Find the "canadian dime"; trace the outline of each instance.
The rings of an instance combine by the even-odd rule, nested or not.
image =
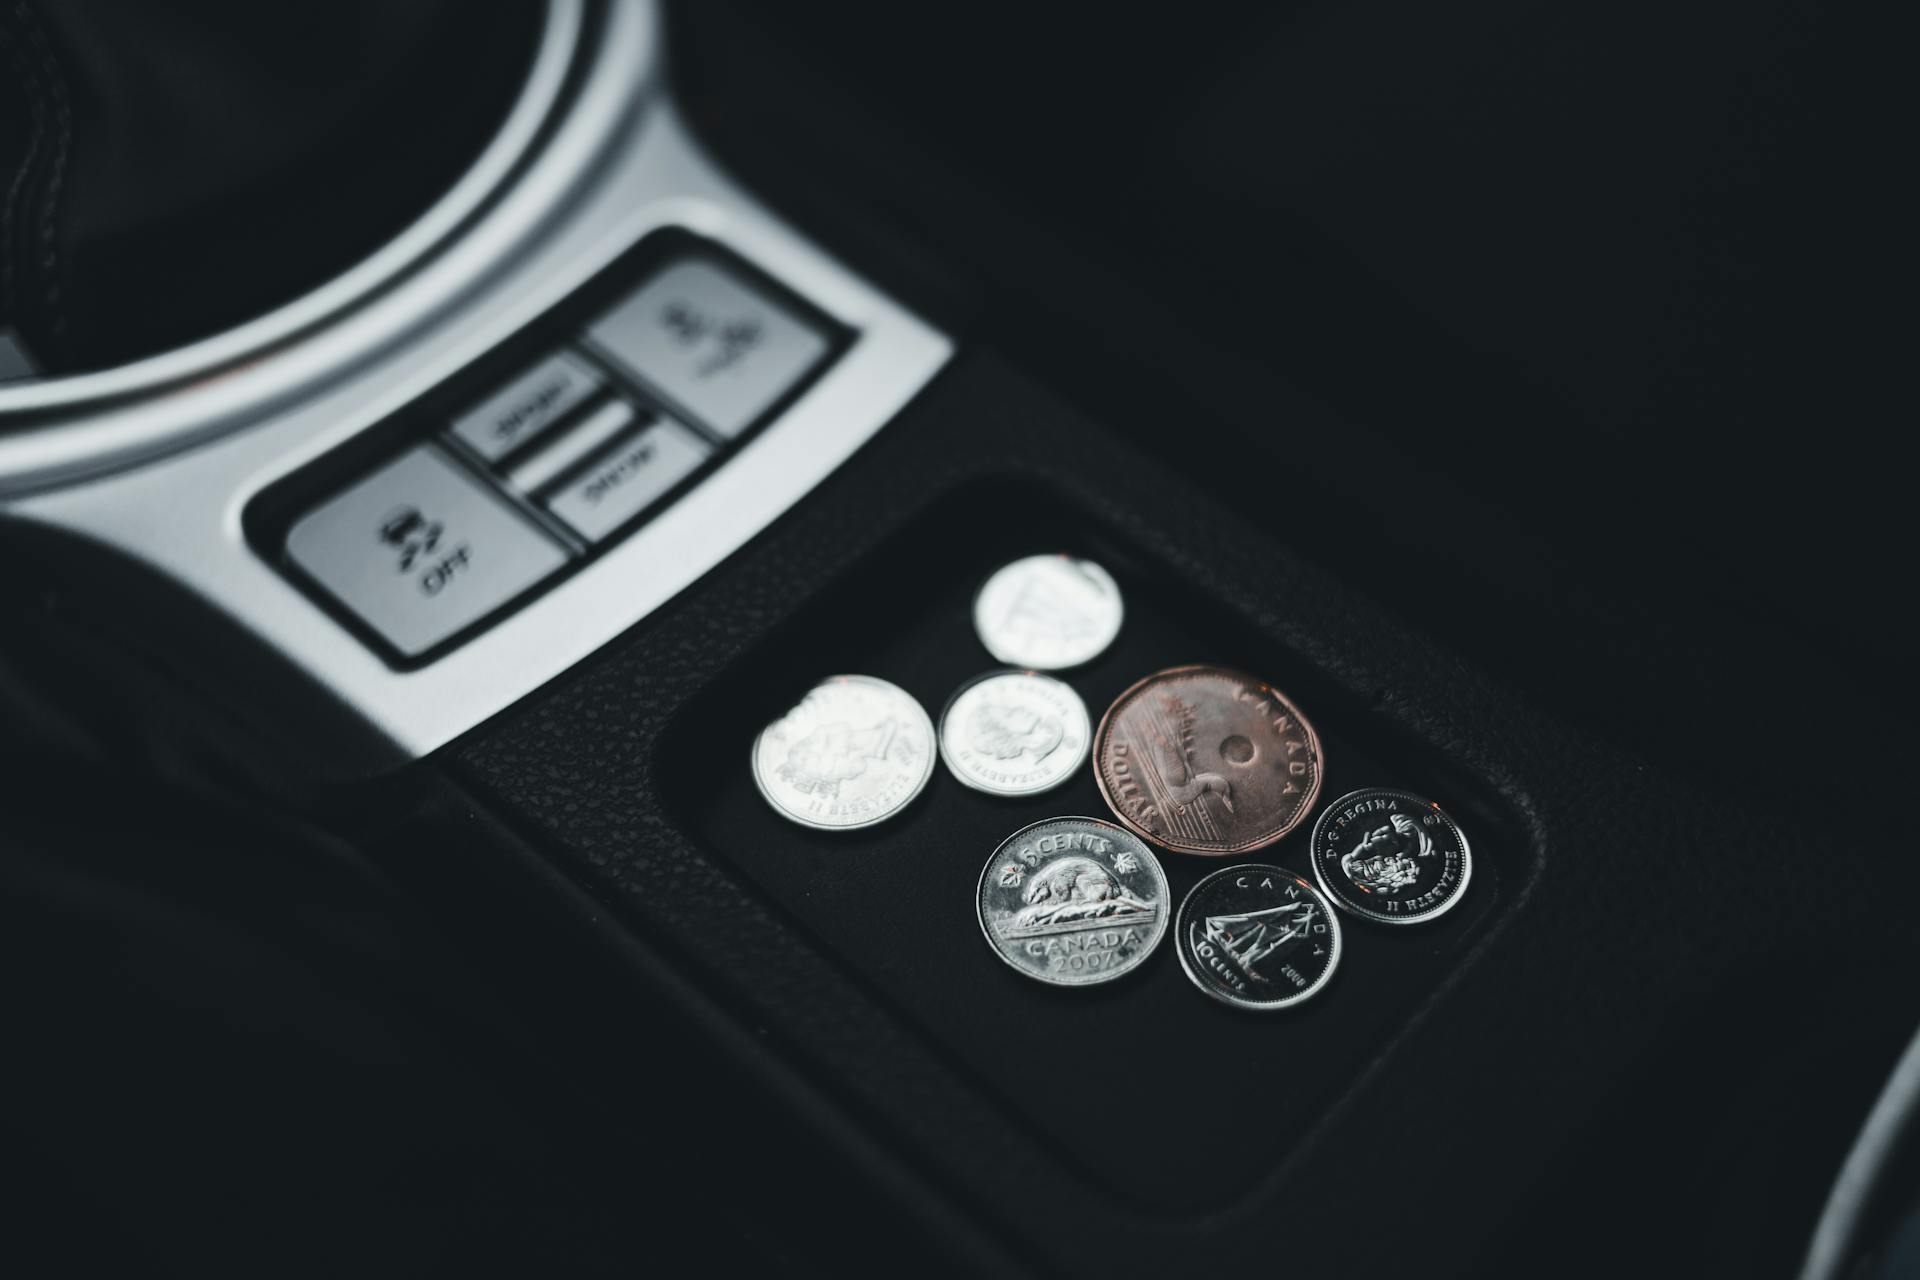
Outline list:
[[[1185,973],[1206,994],[1225,1003],[1256,1010],[1282,1009],[1309,999],[1329,981],[1339,961],[1341,946],[1340,924],[1326,898],[1302,877],[1281,868],[1262,864],[1247,864],[1218,870],[1196,884],[1179,908],[1175,946]]]
[[[1137,967],[1155,949],[1165,932],[1169,910],[1167,883],[1154,854],[1137,837],[1110,822],[1086,817],[1059,817],[1032,824],[1004,840],[983,870],[977,894],[978,919],[988,943],[1002,960],[1028,977],[1057,986],[1085,986],[1109,981]]]
[[[1066,781],[1087,757],[1092,725],[1084,703],[1071,687],[1052,677],[1026,670],[986,673],[963,686],[948,702],[939,725],[939,750],[948,767],[962,783],[977,790],[1001,796],[1022,796],[1046,791]]]
[[[795,822],[820,829],[843,830],[875,825],[899,811],[924,789],[933,769],[934,731],[926,712],[910,694],[883,679],[858,675],[838,675],[818,683],[790,712],[761,731],[753,747],[753,779],[774,810]]]
[[[1388,924],[1407,924],[1438,918],[1462,899],[1472,872],[1469,844],[1457,825],[1434,802],[1408,792],[1369,787],[1343,796],[1325,808],[1313,829],[1311,859],[1315,879],[1338,906],[1360,917]]]
[[[1119,633],[1124,612],[1120,591],[1111,576],[1096,563],[1060,554],[1030,556],[1004,565],[985,582],[974,600],[974,622],[982,643],[996,659],[1011,666],[1041,670],[1056,670],[1085,664],[1102,653]]]
[[[1264,682],[1222,667],[1192,666],[1164,670],[1135,684],[1118,697],[1101,720],[1092,751],[1098,786],[1109,807],[1126,826],[1172,851],[1213,856],[1233,855],[1266,846],[1291,832],[1310,812],[1320,789],[1324,760],[1315,730],[1285,695]]]

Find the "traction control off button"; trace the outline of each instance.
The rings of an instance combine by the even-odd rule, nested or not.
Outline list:
[[[287,540],[288,558],[407,657],[418,656],[486,616],[567,563],[566,553],[501,499],[429,446],[417,446],[322,504],[294,523]]]

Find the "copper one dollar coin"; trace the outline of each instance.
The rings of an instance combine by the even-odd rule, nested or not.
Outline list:
[[[1232,856],[1269,845],[1291,832],[1312,810],[1320,789],[1324,763],[1318,736],[1296,706],[1271,684],[1229,669],[1209,666],[1185,666],[1162,671],[1135,684],[1116,699],[1101,722],[1091,749],[1098,786],[1109,808],[1128,828],[1171,851],[1208,856]]]

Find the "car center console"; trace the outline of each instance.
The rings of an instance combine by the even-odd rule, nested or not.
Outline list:
[[[757,429],[803,395],[853,337],[743,263],[684,233],[665,232],[641,244],[622,265],[474,369],[347,449],[279,482],[247,509],[252,544],[399,669],[419,669],[485,629],[487,622],[530,607],[527,599],[586,567],[744,453]],[[351,475],[356,454],[391,438],[373,470]],[[618,287],[644,262],[637,287]],[[598,294],[598,311],[580,306]]]
[[[465,183],[365,268],[238,331],[113,371],[0,385],[0,525],[55,642],[77,636],[217,717],[192,727],[128,699],[125,713],[214,753],[319,824],[408,860],[415,845],[442,849],[412,880],[493,962],[547,979],[529,1003],[564,1005],[633,1085],[591,1140],[638,1164],[674,1158],[649,1146],[652,1068],[699,1035],[750,1067],[756,1094],[869,1175],[848,1215],[896,1218],[926,1254],[999,1275],[1078,1269],[1096,1240],[1104,1274],[1477,1272],[1611,1223],[1701,1203],[1681,1158],[1633,1169],[1585,1158],[1668,1142],[1717,1157],[1741,1203],[1764,1203],[1798,1161],[1737,1158],[1792,1126],[1740,1122],[1810,1105],[1787,1070],[1741,1075],[1781,1035],[1846,1046],[1911,1027],[1913,996],[1887,980],[1905,939],[1894,912],[1863,926],[1843,901],[1751,866],[1816,866],[1829,882],[1865,882],[1872,850],[1675,778],[1556,719],[1422,625],[1457,604],[1447,582],[1386,561],[1336,576],[1324,553],[1371,485],[1431,524],[1472,517],[1439,479],[1299,399],[1260,395],[1289,463],[1220,446],[1210,406],[1222,386],[1194,334],[1117,292],[1083,301],[1140,316],[1135,338],[1083,355],[1122,389],[1130,366],[1165,367],[1178,395],[1094,411],[1050,382],[1043,359],[927,319],[892,242],[863,243],[859,209],[830,238],[733,177],[684,116],[651,2],[554,0],[520,107]],[[1010,557],[1058,550],[1104,564],[1128,603],[1114,647],[1063,678],[1096,714],[1145,673],[1194,662],[1259,672],[1309,712],[1325,751],[1324,799],[1378,785],[1441,798],[1473,840],[1473,884],[1443,920],[1357,932],[1325,994],[1269,1017],[1202,999],[1168,955],[1109,985],[1070,991],[1027,981],[982,946],[972,902],[984,859],[1007,834],[1046,816],[1107,812],[1091,769],[1044,797],[988,797],[941,772],[888,822],[837,833],[787,823],[757,795],[748,757],[757,733],[830,673],[867,672],[932,708],[993,664],[970,625],[976,588]],[[1175,897],[1220,864],[1167,854]],[[676,1011],[672,1024],[634,1019],[622,985]],[[1304,872],[1305,828],[1259,856]],[[1784,1210],[1755,1231],[1756,1249],[1798,1229]],[[581,946],[559,965],[533,919]],[[636,1205],[636,1258],[660,1237]],[[1648,1249],[1627,1227],[1597,1255]]]
[[[1512,1012],[1504,960],[1515,912],[1542,891],[1537,819],[1511,771],[1517,759],[1552,754],[1538,727],[1479,682],[1437,681],[1422,643],[1190,486],[1124,447],[988,353],[969,354],[818,492],[686,598],[575,675],[457,745],[447,762],[481,809],[568,864],[725,1007],[735,1010],[837,1111],[902,1145],[900,1179],[951,1185],[976,1212],[1036,1204],[1102,1238],[1122,1236],[1139,1271],[1177,1269],[1191,1253],[1249,1264],[1270,1254],[1276,1224],[1338,1219],[1350,1190],[1320,1173],[1337,1160],[1389,1161],[1410,1186],[1445,1183],[1464,1148],[1493,1163],[1501,1146],[1578,1119],[1533,1093],[1550,1040],[1515,1046],[1497,1031]],[[932,706],[988,664],[970,625],[973,590],[1006,557],[1044,545],[1087,556],[1111,568],[1130,604],[1120,640],[1097,661],[1064,677],[1097,708],[1146,671],[1189,660],[1262,670],[1315,714],[1333,794],[1377,781],[1445,795],[1474,834],[1478,870],[1466,904],[1437,925],[1355,937],[1329,991],[1286,1015],[1251,1016],[1201,999],[1168,956],[1100,990],[1046,988],[1010,971],[982,944],[969,905],[981,861],[1008,832],[1051,814],[1105,812],[1089,770],[1047,796],[996,800],[939,776],[905,812],[864,832],[796,829],[756,796],[746,762],[755,733],[825,671],[870,671]],[[1528,1134],[1477,1132],[1483,1102],[1542,1109]],[[1462,1032],[1500,1045],[1501,1069],[1458,1076],[1454,1045]],[[1407,1232],[1438,1229],[1448,1196],[1419,1196],[1399,1213]],[[1170,854],[1162,858],[1176,898],[1218,863]],[[1294,1256],[1323,1262],[1367,1246],[1333,1238],[1296,1242]],[[1067,1241],[1039,1244],[1017,1224],[1001,1234],[1071,1257]],[[1421,1081],[1445,1074],[1453,1093],[1440,1105]],[[1589,1011],[1561,1005],[1562,1030],[1575,1034]],[[1266,855],[1292,864],[1290,839]]]
[[[114,371],[0,386],[0,511],[54,559],[68,557],[75,607],[112,629],[129,571],[195,624],[133,636],[151,662],[182,673],[272,739],[285,709],[298,707],[307,767],[348,776],[391,768],[429,753],[574,665],[693,582],[819,482],[920,390],[949,357],[948,340],[801,236],[725,175],[688,134],[661,83],[659,14],[646,0],[556,0],[520,105],[466,181],[372,262],[242,329]],[[250,673],[243,691],[218,677],[239,665]]]

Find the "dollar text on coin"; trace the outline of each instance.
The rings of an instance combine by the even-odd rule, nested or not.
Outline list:
[[[755,783],[772,808],[794,822],[815,828],[841,830],[866,827],[887,819],[913,800],[925,786],[933,769],[934,731],[925,711],[911,695],[885,680],[861,675],[840,675],[820,682],[787,714],[764,729],[753,746],[752,764]]]
[[[1111,981],[1139,966],[1158,945],[1166,929],[1170,903],[1165,877],[1151,850],[1133,834],[1107,821],[1084,817],[1059,817],[1032,824],[1004,840],[984,867],[976,894],[978,919],[989,946],[1007,965],[1032,978],[1052,985],[1085,986]]]

